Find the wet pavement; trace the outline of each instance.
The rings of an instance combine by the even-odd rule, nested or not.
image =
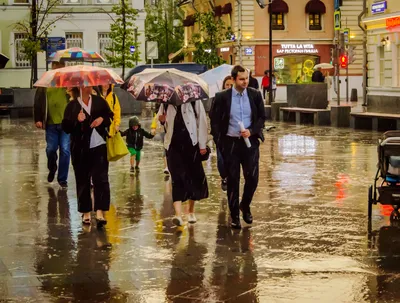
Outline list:
[[[276,124],[276,128],[266,134],[266,141],[261,147],[260,183],[252,205],[254,220],[252,228],[244,224],[242,231],[232,231],[229,226],[226,195],[220,190],[215,155],[205,165],[211,197],[197,205],[198,223],[178,229],[171,224],[173,212],[169,182],[163,174],[162,150],[160,141],[146,141],[140,176],[130,175],[128,157],[110,166],[112,208],[107,215],[108,225],[104,231],[94,227],[82,227],[77,208],[73,171],[71,167],[68,190],[61,190],[57,184],[47,184],[47,176],[44,133],[33,128],[30,120],[12,120],[0,119],[1,206],[0,211],[0,302],[400,302],[400,229],[390,224],[388,207],[375,206],[373,210],[372,233],[367,233],[367,190],[375,173],[377,160],[376,142],[380,134],[333,128]]]

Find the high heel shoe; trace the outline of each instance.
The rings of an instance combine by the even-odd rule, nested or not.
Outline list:
[[[84,218],[84,214],[83,213],[81,217],[82,219],[82,223],[85,225],[90,225],[91,223],[91,219],[89,218]]]
[[[96,218],[97,226],[99,228],[100,228],[106,225],[107,224],[107,220],[103,218]]]

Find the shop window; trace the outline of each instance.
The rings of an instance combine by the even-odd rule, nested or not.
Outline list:
[[[272,13],[272,29],[275,30],[283,30],[285,29],[284,20],[284,14],[282,13]]]
[[[291,55],[275,57],[274,60],[274,65],[275,75],[277,79],[277,84],[307,83],[311,83],[312,75],[314,71],[313,67],[318,64],[320,60],[318,56],[306,55]]]
[[[321,14],[317,13],[312,13],[310,14],[309,15],[309,30],[322,30],[321,19]]]

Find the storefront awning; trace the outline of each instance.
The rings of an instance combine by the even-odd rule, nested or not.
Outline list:
[[[322,1],[318,0],[310,0],[307,4],[305,8],[306,15],[307,14],[324,14],[326,13],[326,9],[325,5]]]
[[[270,6],[269,4],[268,11],[270,13],[282,13],[286,14],[290,11],[289,10],[287,3],[283,0],[274,0]]]

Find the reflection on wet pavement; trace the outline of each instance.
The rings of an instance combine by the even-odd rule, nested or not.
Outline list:
[[[108,225],[103,231],[94,227],[82,227],[77,208],[73,171],[70,171],[68,191],[46,182],[47,177],[44,133],[33,128],[30,121],[0,119],[0,158],[2,171],[0,181],[1,200],[0,241],[0,301],[15,302],[299,302],[400,302],[400,227],[390,224],[387,207],[375,206],[373,210],[372,232],[367,234],[367,189],[375,175],[377,161],[376,146],[380,133],[358,132],[347,129],[276,124],[277,128],[266,134],[266,141],[261,146],[260,184],[252,205],[254,220],[253,227],[245,225],[241,232],[230,230],[228,221],[229,215],[225,194],[221,192],[215,156],[205,165],[210,187],[210,198],[197,206],[198,223],[177,229],[170,223],[173,213],[169,182],[163,175],[162,149],[159,141],[146,141],[140,176],[130,175],[128,158],[110,165],[110,179],[113,205],[107,215]]]

